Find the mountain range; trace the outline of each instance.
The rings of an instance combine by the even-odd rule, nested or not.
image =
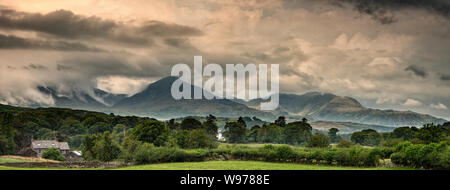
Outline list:
[[[187,99],[177,100],[173,99],[170,91],[172,83],[178,78],[175,77],[167,77],[150,84],[142,91],[129,97],[123,94],[112,94],[98,89],[94,89],[94,93],[90,94],[73,92],[70,96],[64,96],[58,95],[56,91],[48,87],[37,87],[41,92],[52,96],[55,102],[55,107],[64,107],[116,113],[116,114],[146,116],[164,119],[175,118],[189,116],[205,116],[211,114],[221,117],[233,117],[246,116],[251,117],[255,116],[268,121],[272,121],[280,115],[286,116],[290,120],[296,120],[305,117],[313,121],[345,122],[392,127],[407,126],[421,126],[427,123],[443,124],[446,120],[427,115],[409,111],[384,110],[367,108],[362,105],[354,98],[338,96],[330,93],[310,92],[301,95],[291,94],[279,94],[279,107],[273,111],[260,111],[258,108],[261,102],[268,101],[263,99],[254,99],[250,101],[221,99]],[[198,87],[190,85],[191,92]]]
[[[279,94],[279,106],[275,112],[282,113],[289,116],[299,116],[311,118],[315,120],[320,120],[340,122],[351,122],[364,124],[377,125],[392,126],[396,127],[401,126],[421,126],[427,123],[435,123],[440,124],[446,121],[446,120],[434,117],[430,115],[407,111],[384,110],[367,108],[360,104],[356,99],[349,97],[343,97],[328,93],[309,92],[301,95],[289,94]],[[253,108],[257,109],[259,104],[268,100],[260,99],[255,99],[247,102],[241,101],[241,103]]]

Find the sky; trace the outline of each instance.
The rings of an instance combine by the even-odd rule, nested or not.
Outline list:
[[[24,106],[35,104],[53,105],[53,99],[37,91],[37,86],[46,86],[54,88],[62,95],[75,91],[93,94],[93,89],[98,88],[113,93],[122,93],[131,95],[140,91],[150,83],[169,75],[172,66],[178,63],[193,65],[193,56],[203,55],[203,63],[232,64],[280,64],[280,92],[300,94],[311,91],[327,92],[355,98],[367,107],[384,109],[407,110],[434,115],[450,120],[450,3],[445,0],[246,0],[90,0],[76,1],[58,0],[0,0],[0,103]]]

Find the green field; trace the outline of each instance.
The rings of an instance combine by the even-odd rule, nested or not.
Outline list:
[[[337,166],[315,165],[288,163],[265,162],[259,161],[206,161],[204,162],[187,162],[167,163],[153,164],[129,166],[129,167],[116,168],[116,170],[407,170],[411,168],[403,168],[395,167],[397,168],[385,167],[349,167]],[[14,167],[0,166],[0,170],[104,170],[104,168],[59,168],[55,167],[41,168],[24,168]],[[24,159],[8,158],[2,157],[0,159],[0,163],[27,162],[28,160]]]
[[[0,158],[0,164],[3,163],[9,163],[24,162],[28,162],[27,160],[12,158]]]
[[[260,162],[262,161],[208,161],[204,162],[191,162],[169,163],[142,165],[140,165],[121,168],[117,168],[120,170],[401,170],[405,170],[410,168],[393,168],[381,167],[375,168],[345,167],[335,166],[313,165],[286,163]]]
[[[120,168],[116,168],[116,170],[410,170],[410,168],[394,168],[382,167],[374,168],[364,167],[366,168],[358,167],[345,167],[335,166],[313,165],[300,164],[284,163],[262,162],[258,161],[207,161],[205,162],[190,162],[168,163],[141,165],[132,166]],[[59,168],[24,168],[8,167],[0,166],[0,170],[105,170],[100,168],[83,168],[79,169]]]
[[[26,168],[12,167],[0,166],[0,170],[101,170],[103,169],[95,168],[56,168],[58,167],[50,168],[52,167],[44,168]]]

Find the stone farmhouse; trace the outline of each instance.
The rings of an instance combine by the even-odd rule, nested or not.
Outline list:
[[[56,140],[32,140],[31,149],[35,152],[36,152],[38,157],[42,157],[42,153],[46,151],[47,149],[51,148],[55,148],[59,149],[64,156],[65,156],[69,155],[70,151],[70,150],[69,146],[67,142],[59,142]]]

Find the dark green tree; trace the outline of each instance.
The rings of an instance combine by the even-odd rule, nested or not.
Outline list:
[[[245,121],[243,117],[239,117],[237,121],[238,123],[246,127],[247,126]]]
[[[241,143],[245,142],[245,140],[246,134],[248,130],[245,125],[245,122],[241,123],[243,122],[236,121],[238,122],[230,122],[226,123],[225,127],[225,131],[223,134],[227,141],[231,143]]]
[[[70,147],[73,149],[77,149],[81,147],[82,141],[85,136],[86,135],[74,135],[69,138],[69,142],[68,142]]]
[[[124,139],[122,143],[122,147],[123,149],[121,155],[119,156],[127,162],[129,162],[133,160],[134,158],[134,154],[139,146],[143,144],[143,142],[137,140],[132,137],[133,136],[127,135]]]
[[[376,131],[372,129],[367,129],[365,130],[364,130],[352,133],[351,137],[351,141],[358,144],[368,146],[376,146],[380,144],[381,140],[381,134]]]
[[[53,160],[62,161],[66,160],[65,159],[65,158],[62,154],[59,149],[55,148],[51,147],[53,148],[50,148],[46,150],[42,153],[42,158]]]
[[[339,142],[340,138],[337,134],[339,131],[339,129],[335,128],[331,128],[330,130],[329,128],[328,135],[332,144],[333,143]]]
[[[167,122],[167,126],[168,126],[170,130],[175,131],[180,129],[180,124],[176,122],[175,123],[175,119],[171,119]]]
[[[217,146],[216,142],[212,139],[206,131],[205,129],[196,129],[194,130],[186,130],[178,131],[175,135],[176,141],[178,146],[182,148],[190,149],[195,148],[214,148]]]
[[[342,141],[341,139],[337,145],[338,148],[349,148],[355,145],[355,144],[349,141],[345,140],[342,139]]]
[[[13,117],[12,113],[8,112],[5,112],[0,115],[0,143],[0,155],[5,154],[14,154],[16,149],[15,136],[15,130],[13,124]]]
[[[247,136],[247,142],[258,142],[258,131],[262,128],[258,125],[256,125],[252,127],[249,132]]]
[[[206,117],[206,121],[203,123],[203,127],[206,131],[208,135],[212,137],[213,139],[217,139],[218,129],[218,127],[216,123],[216,117],[210,114]]]
[[[181,123],[181,125],[180,125],[182,130],[186,130],[201,129],[202,127],[202,125],[200,121],[192,117],[188,117],[184,119]]]
[[[9,140],[5,137],[7,136],[1,135],[0,136],[0,155],[3,155],[10,154],[10,149],[8,141]]]
[[[302,122],[304,123],[308,123],[308,120],[306,118],[302,118]]]
[[[93,149],[99,136],[97,135],[86,135],[82,140],[81,148],[83,160],[95,160],[96,158],[96,153]]]
[[[281,127],[285,127],[286,123],[286,118],[283,116],[279,116],[278,119],[275,120],[274,123],[279,126]]]
[[[105,162],[111,161],[117,159],[121,152],[120,146],[117,142],[113,141],[112,137],[109,131],[105,131],[103,135],[100,135],[97,139],[93,148],[93,150],[96,154],[96,159]]]
[[[89,133],[92,134],[102,134],[106,131],[111,131],[112,129],[111,125],[105,122],[98,122],[94,124],[89,127]]]
[[[131,130],[131,134],[135,139],[140,141],[154,144],[156,146],[161,146],[165,144],[168,139],[169,135],[169,130],[167,126],[162,122],[155,120],[147,120],[137,126]]]
[[[330,144],[330,138],[327,136],[319,133],[311,136],[311,137],[308,141],[307,146],[310,147],[328,147]]]
[[[416,132],[418,132],[418,128],[414,127],[398,127],[400,128],[395,128],[391,133],[390,138],[400,138],[404,140],[410,140],[416,137],[415,136]]]
[[[446,130],[443,126],[431,124],[427,124],[422,128],[420,128],[416,134],[416,137],[426,143],[433,143],[431,142],[437,143],[444,140],[447,137]]]
[[[84,134],[87,132],[87,128],[84,127],[78,120],[72,119],[68,119],[63,123],[62,127],[58,130],[65,134],[69,136],[71,136],[79,134]]]
[[[108,122],[106,118],[105,117],[90,115],[92,116],[89,116],[85,119],[82,121],[82,123],[84,126],[89,128],[90,127],[95,124],[99,122],[103,122],[106,123]]]
[[[285,143],[292,144],[300,144],[307,141],[312,134],[312,128],[309,124],[302,121],[298,121],[296,122],[292,122],[286,125],[284,129],[284,133]]]
[[[264,124],[261,128],[258,133],[258,139],[261,141],[259,142],[270,143],[283,143],[284,139],[283,128],[279,126],[272,123],[273,124],[266,125]]]

